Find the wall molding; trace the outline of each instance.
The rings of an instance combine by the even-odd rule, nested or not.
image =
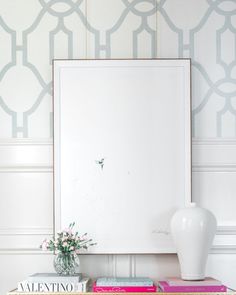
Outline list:
[[[236,235],[236,226],[234,225],[223,225],[225,226],[221,225],[223,226],[218,226],[217,228],[216,235]]]
[[[236,172],[236,163],[193,163],[192,166],[192,172],[212,172],[216,173],[218,172],[222,173],[227,172]]]
[[[14,165],[4,166],[0,166],[0,173],[53,173],[53,166],[51,165],[41,165],[37,164],[31,165],[24,164],[22,165],[18,165],[12,166]],[[236,171],[236,162],[235,164],[231,164],[227,163],[221,164],[214,163],[210,164],[209,163],[203,164],[198,164],[194,163],[192,166],[192,172],[202,173],[206,172],[219,173],[223,173],[228,172],[235,173]]]
[[[15,236],[22,235],[26,236],[31,235],[29,236],[48,235],[53,235],[53,228],[51,227],[19,227],[15,228],[7,227],[1,227],[0,230],[0,236]]]
[[[0,138],[0,146],[7,145],[14,145],[12,146],[19,145],[53,145],[53,139],[51,138]],[[217,138],[192,138],[192,145],[236,145],[236,138],[219,138],[215,137]]]
[[[236,245],[215,245],[211,248],[210,253],[211,254],[236,254]]]
[[[9,145],[7,146],[30,145],[45,145],[52,146],[53,144],[53,139],[51,138],[0,138],[0,146]],[[215,146],[222,145],[236,145],[236,138],[192,138],[192,145],[217,145]]]
[[[51,256],[55,254],[51,253],[47,253],[47,251],[43,251],[39,249],[31,248],[19,248],[11,249],[7,248],[3,248],[1,249],[0,250],[0,255],[49,255]],[[216,246],[212,247],[209,253],[210,254],[236,254],[236,246],[234,245],[223,245],[219,246]],[[178,255],[176,254],[174,253],[174,255]],[[171,256],[173,254],[172,252]]]
[[[5,138],[7,139],[2,138],[4,139],[0,139],[0,146],[43,146],[52,146],[53,144],[53,139],[47,138],[41,138],[43,139],[37,138],[38,139],[30,138]]]
[[[53,141],[49,139],[0,139],[0,155],[1,153],[0,162],[0,173],[18,173],[22,172],[27,173],[51,173],[53,169]]]
[[[112,255],[112,275],[113,277],[117,277],[117,257],[118,259],[117,255]]]
[[[132,277],[136,277],[136,259],[137,255],[132,254],[130,255],[129,256],[129,276]]]
[[[218,146],[225,145],[223,146],[230,145],[236,145],[236,138],[192,138],[192,144],[193,146],[198,145],[213,145]]]
[[[48,238],[53,236],[53,227],[14,227],[16,228],[10,227],[1,227],[0,230],[1,245],[0,250],[0,254],[17,254],[21,255],[28,254],[50,254],[52,251],[43,251],[39,246],[43,240],[43,239]]]
[[[13,248],[15,249],[7,248],[1,248],[0,251],[0,255],[55,255],[51,252],[47,251],[43,251],[39,249],[35,248]]]
[[[53,173],[53,165],[47,165],[35,164],[30,164],[12,165],[0,166],[0,173]],[[193,163],[192,166],[192,172],[214,172],[212,173],[236,172],[236,163]]]
[[[51,165],[42,165],[38,164],[30,165],[25,164],[21,165],[16,165],[0,166],[0,173],[53,173],[53,166]]]

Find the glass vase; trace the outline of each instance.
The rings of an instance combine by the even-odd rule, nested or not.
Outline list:
[[[74,275],[75,273],[79,273],[79,256],[74,253],[63,253],[61,252],[57,254],[54,259],[54,268],[57,273],[61,275]]]

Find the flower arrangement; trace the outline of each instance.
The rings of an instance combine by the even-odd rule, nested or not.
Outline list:
[[[56,255],[60,252],[65,254],[68,253],[75,254],[79,254],[81,249],[85,249],[87,250],[89,246],[97,245],[95,244],[97,243],[92,243],[92,239],[88,239],[87,237],[87,233],[86,233],[81,236],[80,237],[78,231],[77,230],[74,234],[73,229],[75,225],[75,221],[69,225],[69,227],[61,231],[57,232],[57,237],[54,238],[49,240],[45,239],[40,246],[43,250],[48,250],[55,251]]]
[[[45,239],[40,246],[44,250],[49,250],[53,251],[57,254],[54,260],[54,268],[58,274],[66,275],[70,275],[74,274],[78,272],[79,262],[78,254],[79,254],[81,249],[85,249],[87,250],[89,246],[95,245],[97,243],[92,243],[92,239],[88,239],[87,233],[80,236],[77,230],[74,234],[73,229],[75,225],[75,221],[69,225],[69,227],[57,233],[56,237],[49,240]]]

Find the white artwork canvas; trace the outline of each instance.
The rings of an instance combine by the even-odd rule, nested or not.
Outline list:
[[[157,59],[153,60],[54,60],[54,181],[55,203],[55,225],[57,231],[75,221],[81,234],[85,232],[98,244],[91,248],[87,253],[171,253],[175,251],[169,231],[169,221],[176,208],[184,207],[191,199],[191,172],[190,63],[189,59]]]

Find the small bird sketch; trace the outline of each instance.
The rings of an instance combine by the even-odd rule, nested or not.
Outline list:
[[[101,158],[100,160],[95,160],[95,163],[99,165],[100,165],[101,170],[103,170],[105,158]]]

